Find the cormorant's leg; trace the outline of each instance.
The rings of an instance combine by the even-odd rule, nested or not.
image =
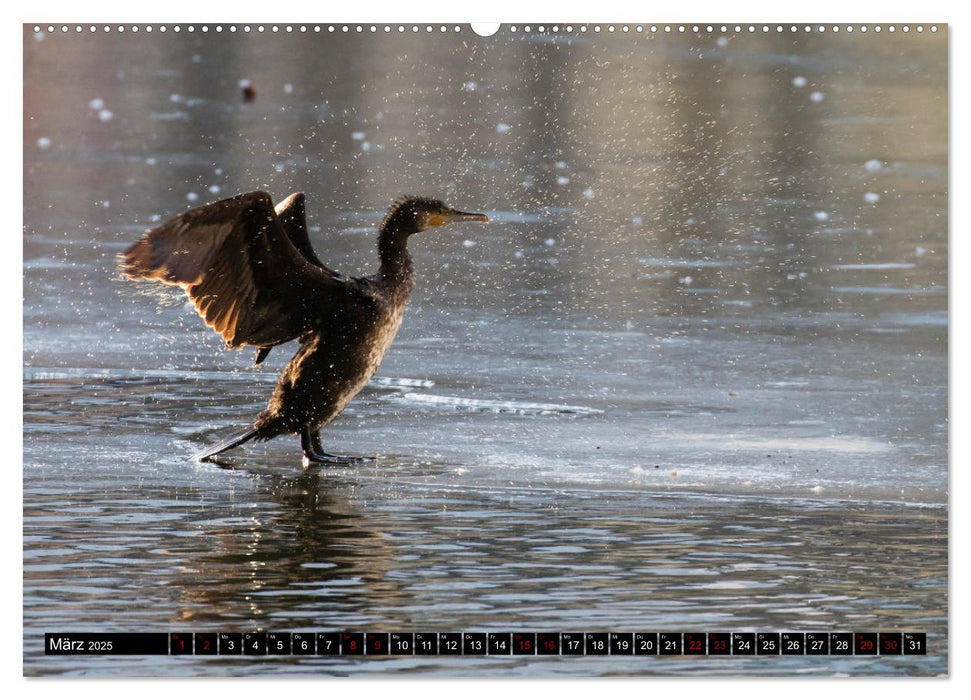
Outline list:
[[[319,431],[311,431],[308,427],[304,427],[301,432],[301,444],[303,452],[303,462],[306,467],[311,463],[322,463],[343,464],[364,461],[364,458],[352,456],[345,456],[333,455],[322,451]]]
[[[320,453],[315,447],[315,442],[319,445],[319,439],[315,441],[313,435],[308,427],[304,427],[301,431],[301,446],[303,454],[303,462],[305,467],[312,463],[326,463],[336,461],[331,458]]]

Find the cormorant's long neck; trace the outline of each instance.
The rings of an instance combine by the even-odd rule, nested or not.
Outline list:
[[[382,281],[393,294],[402,302],[406,301],[414,286],[414,271],[412,259],[407,249],[407,241],[408,235],[395,227],[386,225],[381,230],[379,235],[378,246],[380,261],[380,269],[379,274]]]

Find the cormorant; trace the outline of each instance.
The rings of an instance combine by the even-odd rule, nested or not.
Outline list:
[[[120,268],[129,279],[151,279],[183,287],[204,321],[224,338],[228,347],[256,346],[258,365],[273,347],[299,337],[300,349],[281,373],[268,406],[248,429],[194,456],[203,461],[252,439],[268,440],[285,433],[300,434],[304,463],[359,461],[325,453],[321,447],[320,430],[338,415],[374,374],[400,327],[405,307],[416,282],[407,240],[412,234],[457,221],[489,222],[487,215],[457,211],[434,199],[411,197],[396,201],[381,224],[378,239],[380,269],[369,277],[347,277],[325,266],[313,251],[307,232],[303,193],[294,193],[274,208],[270,195],[258,190],[193,209],[151,231],[121,255]]]

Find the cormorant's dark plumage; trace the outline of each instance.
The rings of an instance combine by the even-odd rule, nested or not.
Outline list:
[[[306,229],[303,193],[293,194],[274,208],[269,194],[252,192],[190,210],[145,235],[121,256],[121,269],[131,279],[152,279],[183,287],[208,325],[221,334],[229,347],[256,346],[258,365],[274,346],[299,338],[301,347],[281,374],[268,406],[248,429],[195,456],[204,460],[252,439],[267,440],[285,433],[300,433],[305,463],[347,460],[322,452],[319,430],[335,418],[373,375],[397,332],[416,279],[406,241],[414,233],[456,221],[489,221],[485,215],[459,212],[436,200],[412,197],[397,201],[381,224],[378,242],[380,269],[374,276],[356,278],[346,277],[325,266],[314,252]]]

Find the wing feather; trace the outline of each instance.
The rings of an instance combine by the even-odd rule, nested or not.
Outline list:
[[[350,281],[321,264],[314,253],[306,233],[302,194],[293,195],[275,209],[268,193],[256,191],[190,210],[149,232],[120,256],[121,269],[129,278],[156,280],[184,288],[202,318],[233,348],[246,344],[267,347],[294,339],[313,326],[316,318],[340,316],[340,309],[367,301],[354,293]]]
[[[340,276],[336,272],[326,267],[318,258],[310,242],[305,213],[305,196],[301,191],[292,194],[276,206],[275,210],[288,237],[300,254],[309,262],[335,276]]]

